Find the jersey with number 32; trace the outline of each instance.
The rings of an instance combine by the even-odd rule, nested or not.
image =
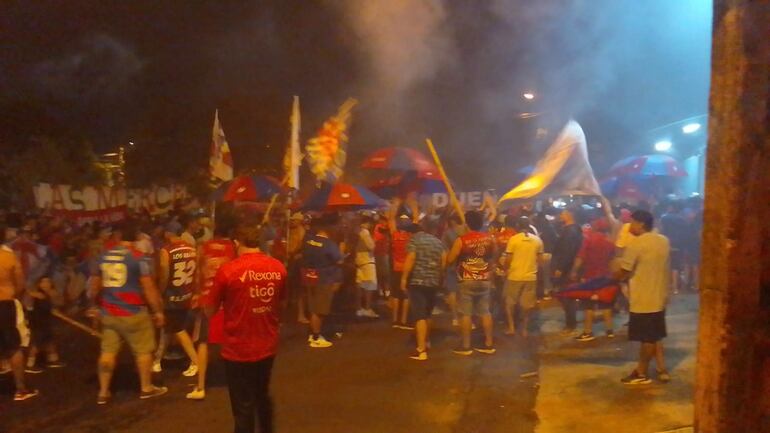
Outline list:
[[[101,277],[101,309],[103,314],[114,316],[130,316],[136,314],[145,309],[146,303],[140,281],[141,277],[151,275],[150,267],[146,257],[142,253],[124,246],[118,246],[109,250],[102,255],[98,263],[99,267],[97,274]]]
[[[197,257],[197,253],[194,247],[182,241],[178,241],[170,244],[162,249],[168,254],[169,259],[168,264],[169,268],[168,279],[165,286],[164,295],[165,308],[170,309],[174,309],[189,308],[195,286]]]

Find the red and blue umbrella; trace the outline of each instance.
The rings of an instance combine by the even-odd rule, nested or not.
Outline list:
[[[405,171],[430,172],[437,172],[437,169],[433,162],[422,153],[414,149],[403,147],[387,147],[379,150],[369,155],[364,161],[361,166],[362,168],[392,170]]]
[[[652,193],[650,185],[646,182],[644,178],[639,176],[627,176],[625,177],[612,177],[604,179],[600,183],[600,188],[604,196],[610,198],[623,198],[639,200],[647,199]]]
[[[387,203],[371,191],[365,187],[351,184],[341,183],[332,184],[325,184],[313,192],[308,198],[304,200],[301,209],[304,211],[341,211],[371,209],[383,207],[387,205]]]
[[[632,175],[651,176],[674,177],[682,177],[687,176],[686,170],[671,156],[659,154],[652,154],[650,155],[634,156],[622,159],[612,166],[608,174],[610,176],[627,176]]]
[[[408,172],[377,181],[370,188],[381,197],[388,199],[397,196],[405,196],[413,192],[420,194],[447,193],[446,186],[438,173],[427,171],[425,172]]]
[[[270,176],[239,176],[223,184],[214,191],[212,198],[216,201],[222,201],[226,202],[235,201],[248,201],[253,202],[268,201],[276,194],[287,192],[278,179]]]

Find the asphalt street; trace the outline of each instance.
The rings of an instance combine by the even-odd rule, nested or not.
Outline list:
[[[346,324],[344,335],[331,349],[311,349],[307,347],[305,328],[289,322],[282,327],[282,344],[276,360],[272,386],[276,415],[276,432],[356,432],[381,433],[416,432],[446,433],[485,432],[528,433],[534,431],[537,420],[534,410],[538,384],[536,378],[521,379],[519,375],[538,370],[536,355],[539,338],[503,337],[501,327],[496,330],[498,354],[492,355],[475,354],[466,358],[450,352],[459,340],[446,315],[436,317],[430,360],[423,362],[409,360],[408,355],[415,345],[411,332],[391,328],[387,319]],[[96,406],[96,363],[98,340],[58,323],[61,351],[67,367],[28,377],[30,383],[41,391],[41,397],[16,404],[12,399],[12,382],[9,375],[0,378],[0,432],[75,433],[137,432],[230,432],[232,427],[223,369],[216,356],[210,371],[207,398],[201,402],[187,401],[184,396],[192,387],[193,379],[182,377],[183,362],[168,362],[155,381],[170,387],[169,394],[150,401],[138,400],[138,383],[130,355],[124,352],[113,385],[114,399],[106,406]]]

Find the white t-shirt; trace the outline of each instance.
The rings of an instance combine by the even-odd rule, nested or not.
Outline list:
[[[621,261],[621,268],[632,273],[629,281],[630,299],[630,312],[637,313],[653,313],[662,311],[666,308],[671,277],[670,266],[670,249],[669,240],[664,236],[653,232],[649,232],[641,235],[632,240],[625,249]]]
[[[510,255],[510,265],[508,270],[507,279],[511,281],[536,281],[538,268],[538,256],[543,253],[543,244],[539,237],[530,234],[518,233],[510,238],[506,247],[506,254]]]

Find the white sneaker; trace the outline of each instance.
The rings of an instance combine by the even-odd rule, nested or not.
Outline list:
[[[364,314],[366,317],[373,318],[377,318],[381,317],[371,308],[367,310],[364,310]]]
[[[320,336],[316,339],[311,339],[309,346],[312,348],[327,348],[332,346],[333,344],[325,339],[323,336]]]
[[[367,314],[367,310],[366,310],[362,308],[356,311],[356,316],[359,317],[365,317]]]
[[[459,326],[459,322],[458,319],[452,319],[452,322],[451,323],[453,327],[457,327]]]
[[[192,400],[204,400],[205,398],[205,390],[196,388],[185,396],[187,397],[185,398]]]
[[[154,373],[158,373],[162,372],[162,368],[160,360],[157,360],[153,362],[152,368],[152,372]]]
[[[436,307],[435,306],[430,314],[434,316],[443,314],[443,312],[440,308]]]
[[[198,366],[195,364],[191,363],[188,368],[188,369],[183,372],[183,376],[188,377],[192,377],[196,375],[198,371]]]

